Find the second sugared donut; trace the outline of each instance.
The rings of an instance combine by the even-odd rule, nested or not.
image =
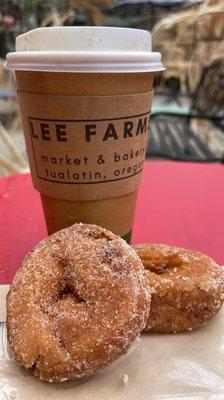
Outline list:
[[[92,225],[76,224],[50,236],[41,242],[24,260],[14,279],[7,297],[7,324],[8,338],[12,352],[18,364],[31,369],[36,376],[43,380],[54,382],[61,381],[94,373],[109,365],[126,352],[145,325],[148,315],[150,303],[150,296],[143,266],[135,251],[120,238],[105,229]]]
[[[141,259],[146,270],[148,282],[152,291],[151,310],[144,330],[154,332],[174,332],[191,330],[205,324],[211,318],[219,311],[224,299],[224,269],[215,263],[212,259],[201,253],[163,245],[143,244],[135,247],[136,252]]]

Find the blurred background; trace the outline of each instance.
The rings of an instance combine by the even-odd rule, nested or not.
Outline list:
[[[16,36],[28,30],[42,26],[97,25],[127,27],[147,29],[152,33],[153,50],[161,52],[166,71],[155,78],[155,95],[148,141],[147,158],[205,162],[224,162],[224,0],[94,0],[90,1],[80,0],[49,1],[28,0],[0,0],[0,177],[29,170],[28,165],[16,93],[16,82],[13,74],[5,69],[5,59],[7,52],[14,50]]]

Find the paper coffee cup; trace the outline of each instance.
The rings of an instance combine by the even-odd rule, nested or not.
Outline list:
[[[58,28],[39,28],[17,37],[16,52],[7,54],[8,68],[16,70],[18,93],[31,172],[34,187],[40,192],[49,234],[76,222],[95,223],[105,227],[129,240],[132,227],[138,187],[140,183],[145,155],[152,98],[153,77],[155,72],[163,70],[160,54],[151,52],[151,37],[147,31],[131,29],[102,27],[62,27]]]

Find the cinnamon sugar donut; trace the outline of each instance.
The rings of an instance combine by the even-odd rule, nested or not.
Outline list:
[[[15,359],[18,364],[31,369],[33,373],[41,379],[51,382],[61,381],[94,373],[109,365],[126,352],[144,327],[147,319],[150,302],[150,296],[143,266],[135,251],[120,238],[103,228],[93,225],[76,224],[54,234],[40,242],[38,246],[26,256],[21,267],[17,272],[7,297],[7,326],[9,343]]]
[[[202,253],[185,250],[164,245],[148,244],[143,244],[135,247],[136,252],[141,259],[147,272],[148,282],[152,290],[151,308],[148,320],[144,330],[154,332],[174,332],[192,330],[204,324],[218,312],[224,300],[224,269],[218,265],[210,258]]]

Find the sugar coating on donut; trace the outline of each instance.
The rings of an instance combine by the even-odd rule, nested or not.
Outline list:
[[[71,227],[62,230],[41,241],[35,249],[26,256],[12,283],[7,299],[7,320],[8,340],[16,361],[20,365],[32,369],[33,373],[41,379],[51,382],[57,382],[94,373],[109,365],[128,350],[145,325],[148,316],[150,304],[150,292],[142,263],[132,248],[120,238],[103,228],[94,225],[76,224]]]
[[[144,330],[154,332],[169,332],[190,331],[203,325],[218,312],[224,301],[224,269],[207,256],[201,253],[165,245],[149,244],[144,244],[134,247],[137,253],[141,259],[146,270],[148,282],[152,290],[151,311]]]

